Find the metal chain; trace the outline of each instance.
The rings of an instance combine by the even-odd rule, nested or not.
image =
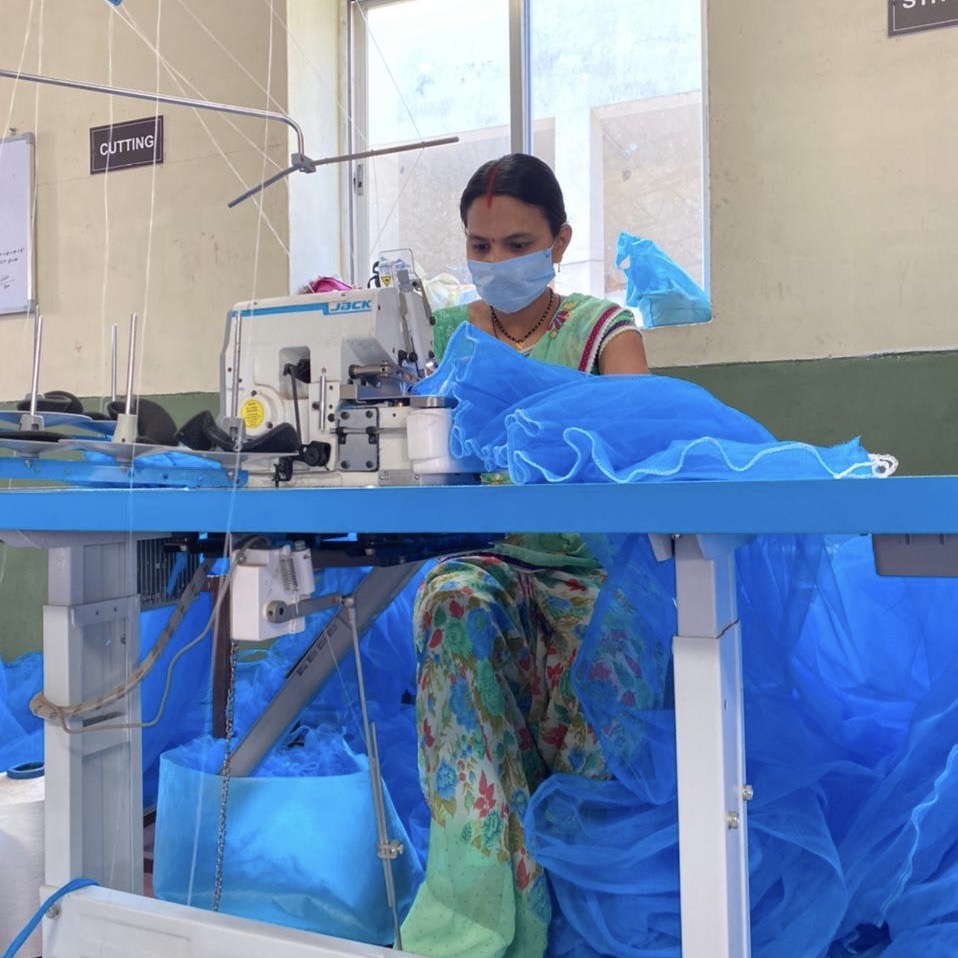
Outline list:
[[[235,707],[235,683],[238,642],[231,640],[225,712],[225,734],[224,757],[220,773],[221,783],[216,842],[216,854],[213,887],[212,910],[219,911],[223,888],[223,870],[226,842],[227,820],[227,809],[231,777],[232,742]]]

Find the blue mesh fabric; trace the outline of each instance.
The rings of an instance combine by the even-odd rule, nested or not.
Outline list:
[[[375,725],[383,777],[404,828],[419,859],[424,861],[428,842],[429,813],[419,788],[414,700],[416,664],[412,633],[412,601],[426,567],[417,573],[396,600],[377,617],[361,640],[361,654],[370,719]],[[241,651],[237,665],[234,727],[238,737],[242,737],[277,692],[287,674],[333,615],[331,611],[307,617],[304,632],[282,637],[266,649],[254,647]],[[302,728],[338,727],[345,743],[356,752],[365,752],[355,659],[351,653],[344,658],[297,719]],[[361,569],[326,569],[317,582],[320,592],[353,592],[366,570]]]
[[[626,305],[640,307],[644,325],[648,327],[707,322],[711,319],[711,306],[706,294],[683,269],[652,241],[622,231],[617,238],[616,266],[622,269],[626,277]]]
[[[30,699],[42,686],[42,659],[40,653],[27,653],[10,662],[5,663],[0,658],[0,772],[20,763],[41,761],[43,756],[42,722],[30,713],[28,706]]]
[[[254,776],[230,779],[226,809],[226,844],[222,860],[222,896],[219,909],[225,913],[367,942],[389,944],[393,939],[393,919],[387,903],[382,862],[377,855],[377,835],[367,759],[347,748],[338,729],[318,728],[305,733],[298,745],[272,752]],[[167,752],[162,758],[154,856],[154,886],[159,898],[206,908],[212,907],[217,858],[216,845],[224,780],[215,772],[223,762],[223,742],[204,738]],[[392,864],[400,911],[404,913],[421,878],[421,867],[415,854],[404,854]],[[387,792],[384,796],[388,835],[407,845],[408,840]]]
[[[752,949],[757,958],[805,958],[809,956],[952,955],[958,921],[958,668],[951,656],[958,584],[950,580],[883,579],[874,572],[868,537],[761,537],[737,553],[738,603],[742,626],[748,779],[756,791],[749,812]],[[554,775],[533,795],[526,823],[529,843],[549,871],[562,918],[554,927],[551,954],[680,958],[673,723],[669,672],[654,649],[655,637],[666,654],[673,628],[661,613],[671,563],[657,564],[640,536],[613,543],[617,556],[573,676],[591,721],[599,729],[616,781],[589,782]],[[659,693],[660,709],[644,713],[628,708],[628,689],[607,667],[629,653],[627,636],[640,635],[645,643],[644,677]]]
[[[958,585],[950,580],[881,579],[876,575],[867,537],[779,537],[760,538],[737,552],[738,600],[742,624],[748,776],[756,791],[749,813],[753,953],[770,958],[852,955],[955,955],[958,809],[958,666],[952,666]],[[549,871],[561,913],[551,932],[552,955],[680,956],[672,694],[668,652],[674,628],[672,568],[655,562],[643,537],[592,537],[590,544],[610,573],[573,675],[589,719],[600,732],[615,781],[586,783],[556,775],[533,795],[526,824],[529,843]],[[535,363],[468,327],[459,328],[437,373],[420,388],[454,398],[453,451],[480,456],[488,470],[507,470],[513,482],[642,481],[675,479],[799,479],[874,475],[869,456],[856,439],[829,449],[778,441],[762,427],[693,386],[661,377],[593,377]],[[650,688],[658,708],[640,712],[630,705],[641,682],[644,701]]]
[[[872,461],[856,439],[828,449],[797,442],[779,442],[766,428],[694,384],[662,376],[594,376],[527,358],[464,322],[453,333],[438,371],[415,387],[417,393],[450,396],[456,400],[449,448],[455,456],[479,458],[485,471],[507,471],[514,483],[561,482],[631,482],[673,479],[728,479],[739,475],[754,479],[795,478],[829,478],[840,475],[872,476]]]

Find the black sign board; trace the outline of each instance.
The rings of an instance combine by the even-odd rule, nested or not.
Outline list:
[[[888,36],[893,36],[945,26],[958,25],[958,0],[888,0]]]
[[[90,173],[94,174],[163,162],[163,116],[156,116],[90,129]]]

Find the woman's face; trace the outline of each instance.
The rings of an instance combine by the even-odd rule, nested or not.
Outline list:
[[[547,219],[539,208],[506,195],[494,195],[490,200],[485,197],[478,197],[467,210],[465,224],[468,259],[494,262],[525,255],[554,246],[553,261],[558,262],[567,243],[561,241],[562,229],[558,238],[553,236]]]

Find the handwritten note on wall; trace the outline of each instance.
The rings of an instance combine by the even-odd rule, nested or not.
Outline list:
[[[21,134],[0,140],[0,314],[13,314],[29,312],[35,307],[34,280],[33,179],[34,175],[34,138],[32,134]]]

